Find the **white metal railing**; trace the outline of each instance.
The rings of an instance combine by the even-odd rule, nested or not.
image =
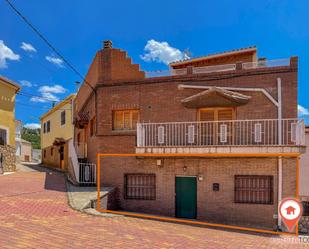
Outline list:
[[[74,147],[73,139],[70,139],[69,144],[69,159],[71,160],[74,172],[75,179],[77,183],[82,184],[95,184],[96,182],[96,164],[92,163],[84,162],[79,162],[80,155],[83,155],[83,153],[79,154],[77,151],[75,145]],[[84,143],[78,145],[82,145],[82,149],[83,151],[85,145]]]
[[[243,63],[242,66],[243,69],[248,69],[263,68],[272,67],[289,66],[290,64],[290,59],[286,58],[288,59],[267,60],[262,60],[254,62],[251,62]]]
[[[290,64],[290,60],[291,59],[287,58],[286,59],[268,60],[262,60],[254,62],[250,62],[242,63],[242,68],[245,69],[252,69],[263,68],[272,67],[289,66]],[[220,72],[236,70],[236,63],[232,64],[226,64],[210,66],[198,67],[192,67],[192,73],[194,74],[207,73]],[[188,69],[186,68],[182,68],[180,69],[160,70],[154,71],[150,71],[146,72],[146,77],[149,78],[156,77],[171,76],[180,75],[184,75],[188,74]]]
[[[193,67],[193,73],[195,74],[204,73],[221,72],[233,70],[237,69],[236,68],[236,64],[225,64],[221,65],[210,66],[200,67]]]
[[[71,159],[72,167],[73,165],[74,174],[76,178],[75,180],[78,181],[79,179],[79,164],[77,154],[74,146],[73,139],[70,139],[69,142],[69,158]]]
[[[305,127],[303,120],[293,119],[284,119],[280,120],[276,119],[260,119],[256,120],[236,120],[224,121],[202,122],[180,122],[158,123],[137,123],[137,147],[166,147],[189,146],[248,146],[252,145],[257,146],[275,146],[279,145],[288,146],[298,146],[305,145],[304,137]]]
[[[79,170],[80,174],[79,175],[79,183],[82,184],[95,184],[96,182],[96,164],[90,163],[79,163]]]

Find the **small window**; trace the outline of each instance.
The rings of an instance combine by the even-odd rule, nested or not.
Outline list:
[[[53,156],[53,152],[54,148],[52,146],[51,148],[51,156]]]
[[[91,119],[90,124],[90,135],[92,136],[96,134],[96,117],[95,117]]]
[[[43,126],[43,133],[46,133],[46,123],[44,123]]]
[[[125,181],[124,198],[127,199],[148,200],[155,200],[156,198],[156,178],[155,174],[125,174]]]
[[[61,125],[64,125],[66,122],[66,113],[67,112],[63,111],[61,113]]]
[[[273,204],[273,176],[253,175],[235,175],[235,203],[240,203],[261,204]]]
[[[7,143],[7,130],[3,129],[0,129],[0,145],[6,145]]]
[[[139,111],[137,110],[124,110],[120,111],[113,111],[113,130],[136,130],[136,125],[139,119]]]
[[[43,157],[46,158],[46,150],[44,148],[43,153]]]
[[[50,131],[50,121],[47,121],[46,124],[46,133],[49,133]]]

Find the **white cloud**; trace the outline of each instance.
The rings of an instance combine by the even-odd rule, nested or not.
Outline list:
[[[63,60],[57,57],[53,56],[46,56],[45,59],[51,63],[58,66],[58,67],[62,67],[62,68],[64,67],[63,62]]]
[[[32,83],[26,80],[22,80],[18,81],[20,82],[22,86],[28,87],[32,87],[33,86]]]
[[[306,108],[300,105],[298,105],[298,115],[301,116],[305,116],[309,115],[309,110]]]
[[[172,62],[185,59],[189,59],[189,56],[187,55],[183,52],[176,48],[172,47],[166,42],[159,42],[152,39],[150,40],[149,40],[144,48],[145,54],[140,56],[144,61],[149,62],[153,61],[158,62],[165,63],[163,64],[168,64]]]
[[[33,47],[34,46],[29,43],[22,42],[21,47],[24,51],[31,52],[37,52],[37,50]]]
[[[20,56],[19,55],[14,53],[11,49],[4,44],[3,40],[0,40],[0,68],[7,68],[7,60],[17,60],[17,62],[20,58]]]
[[[25,128],[32,129],[37,129],[41,128],[41,125],[37,123],[28,123],[24,125]]]
[[[67,90],[60,85],[48,86],[47,85],[45,86],[40,87],[38,91],[41,93],[41,96],[36,96],[31,98],[30,100],[33,102],[39,102],[43,103],[48,102],[58,102],[59,100],[59,98],[54,94],[61,94],[66,92]]]
[[[39,88],[39,92],[44,93],[56,93],[54,94],[65,93],[67,90],[65,88],[60,85],[55,85],[53,86],[43,86]]]

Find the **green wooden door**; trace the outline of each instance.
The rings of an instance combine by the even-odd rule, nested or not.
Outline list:
[[[176,180],[176,187],[175,185],[176,191],[176,217],[183,218],[195,219],[196,217],[197,201],[197,188],[196,177],[178,177],[177,175]]]

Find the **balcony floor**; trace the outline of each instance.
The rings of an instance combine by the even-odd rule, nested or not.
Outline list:
[[[144,153],[163,154],[167,153],[192,154],[197,154],[202,153],[200,154],[219,153],[235,153],[254,154],[277,153],[305,153],[305,146],[208,146],[206,147],[136,147],[136,153]]]

